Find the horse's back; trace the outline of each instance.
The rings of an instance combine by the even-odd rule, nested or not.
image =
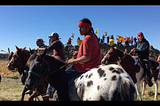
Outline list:
[[[119,100],[117,101],[124,100],[134,100],[136,95],[134,84],[132,80],[128,74],[119,66],[117,65],[111,64],[109,65],[101,65],[96,68],[94,68],[87,72],[83,74],[78,78],[75,81],[75,86],[77,89],[78,96],[79,96],[81,100]],[[129,92],[126,92],[127,91]]]

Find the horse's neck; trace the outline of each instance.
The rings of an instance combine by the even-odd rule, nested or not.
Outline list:
[[[25,66],[20,66],[22,67],[18,67],[17,69],[20,75],[26,70],[27,72],[28,70],[29,69]]]
[[[23,59],[22,62],[23,66],[25,66],[30,56],[30,54],[28,50],[24,51],[24,53],[22,59]]]
[[[54,71],[60,68],[64,65],[66,64],[62,61],[50,56],[46,57],[48,58],[47,61],[46,61],[49,66],[49,68],[53,71]]]
[[[49,80],[48,80],[51,85],[51,86],[55,86],[57,83],[57,79],[59,75],[65,71],[65,67],[62,67],[66,64],[65,63],[61,61],[56,59],[53,57],[46,57],[51,59],[47,59],[46,63],[47,62],[46,64],[48,64],[49,74],[48,76]]]
[[[122,51],[119,51],[118,55],[119,53],[119,61],[117,63],[123,67],[125,66],[124,63],[126,62],[130,55]]]
[[[117,53],[120,58],[122,58],[126,55],[125,54],[123,51],[119,50],[118,49],[118,53]]]

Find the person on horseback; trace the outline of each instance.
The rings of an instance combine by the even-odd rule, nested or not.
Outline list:
[[[84,35],[84,37],[78,51],[75,52],[73,56],[75,57],[70,59],[69,59],[67,63],[70,64],[71,64],[65,71],[64,73],[59,76],[59,82],[57,88],[58,86],[59,91],[58,92],[57,90],[59,99],[64,100],[70,100],[69,95],[70,87],[73,83],[74,79],[81,75],[82,74],[97,66],[101,64],[101,59],[100,48],[99,43],[97,37],[94,33],[92,26],[92,25],[89,19],[85,18],[81,20],[80,20],[78,24],[80,34],[83,35]]]
[[[152,76],[151,78],[151,74],[149,64],[149,43],[145,38],[143,33],[141,32],[140,32],[137,34],[138,42],[136,42],[135,46],[131,51],[131,52],[135,52],[135,55],[139,57],[143,65],[144,69],[144,71],[145,71],[147,75],[148,85],[151,87],[153,84],[151,80]]]
[[[58,59],[60,59],[64,61],[65,61],[65,57],[64,53],[63,49],[64,51],[64,46],[62,42],[60,40],[59,42],[59,37],[58,33],[53,32],[53,34],[52,32],[50,36],[49,34],[49,40],[50,38],[51,45],[47,46],[49,47],[41,48],[35,48],[35,50],[42,50],[42,51],[46,49],[47,51],[51,51],[52,50],[53,51],[53,55],[52,56]],[[53,94],[55,90],[54,88],[49,85],[51,84],[48,84],[47,91],[46,90],[46,95],[43,96],[43,97],[45,101],[49,101],[50,100],[48,99],[53,97]]]
[[[47,47],[44,43],[43,39],[41,38],[37,38],[36,43],[39,48],[43,48]]]

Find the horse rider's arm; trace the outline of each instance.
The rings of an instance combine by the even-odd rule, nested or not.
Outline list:
[[[84,55],[79,58],[75,59],[72,59],[74,58],[69,59],[67,63],[69,64],[78,63],[84,63],[89,61],[90,59],[90,55]]]
[[[42,51],[40,50],[44,51],[46,49],[44,48],[36,48],[33,50],[39,50]]]

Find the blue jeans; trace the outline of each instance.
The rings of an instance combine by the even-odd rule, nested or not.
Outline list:
[[[77,72],[73,67],[73,65],[72,65],[66,69],[65,72],[60,75],[59,74],[58,81],[59,79],[57,86],[58,99],[61,100],[70,100],[69,97],[68,93],[69,89],[69,88],[72,84],[75,78],[79,77],[82,73]]]
[[[54,91],[53,87],[49,84],[48,85],[47,89],[46,94],[49,94],[49,96],[52,96]]]

